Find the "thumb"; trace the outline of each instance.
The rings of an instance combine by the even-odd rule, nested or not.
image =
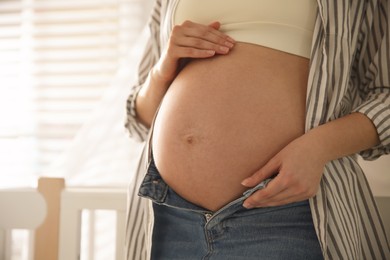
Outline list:
[[[267,162],[264,166],[249,177],[245,179],[241,182],[242,185],[248,187],[253,187],[260,183],[262,181],[274,175],[279,171],[280,167],[280,163],[275,159],[271,159],[271,160]]]
[[[217,30],[219,29],[221,25],[220,22],[216,21],[212,23],[208,25],[208,26],[213,28]]]

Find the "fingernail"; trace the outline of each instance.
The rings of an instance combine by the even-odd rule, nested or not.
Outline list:
[[[241,184],[244,186],[249,186],[249,180],[246,179],[242,181]]]
[[[226,42],[224,43],[227,47],[231,48],[235,45],[234,44],[228,41],[224,41]]]
[[[247,202],[244,202],[243,205],[243,207],[247,208],[245,209],[250,209],[254,208],[254,206]]]
[[[229,48],[222,46],[220,46],[220,50],[225,53],[227,53],[229,50]]]

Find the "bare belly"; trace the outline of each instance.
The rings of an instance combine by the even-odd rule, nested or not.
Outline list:
[[[191,202],[210,210],[217,210],[229,202],[241,196],[246,189],[239,183],[262,167],[269,159],[291,141],[304,133],[305,101],[308,72],[308,60],[304,58],[252,44],[238,43],[228,55],[205,59],[194,60],[183,69],[171,85],[163,100],[155,121],[152,146],[155,163],[165,182],[181,196]]]

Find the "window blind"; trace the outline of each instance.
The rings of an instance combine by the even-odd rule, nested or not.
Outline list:
[[[122,61],[136,39],[147,18],[151,1],[137,0],[4,0],[0,2],[0,159],[1,170],[0,187],[27,184],[35,180],[35,176],[44,170],[68,145],[99,100],[112,79]]]

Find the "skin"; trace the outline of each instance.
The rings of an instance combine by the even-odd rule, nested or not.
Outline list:
[[[331,160],[359,152],[379,144],[378,134],[375,127],[368,117],[359,113],[353,113],[320,126],[313,129],[289,143],[267,162],[264,166],[242,181],[242,185],[249,188],[255,186],[265,179],[277,173],[279,174],[263,189],[256,192],[244,201],[243,206],[247,208],[277,206],[308,199],[316,195],[319,187],[325,164]],[[138,119],[146,126],[150,127],[155,113],[160,102],[172,82],[178,74],[180,61],[189,58],[199,59],[212,57],[216,55],[228,55],[230,50],[234,47],[235,41],[228,36],[219,31],[220,23],[215,22],[207,26],[188,21],[174,27],[167,48],[156,65],[152,69],[136,100],[136,107]]]

